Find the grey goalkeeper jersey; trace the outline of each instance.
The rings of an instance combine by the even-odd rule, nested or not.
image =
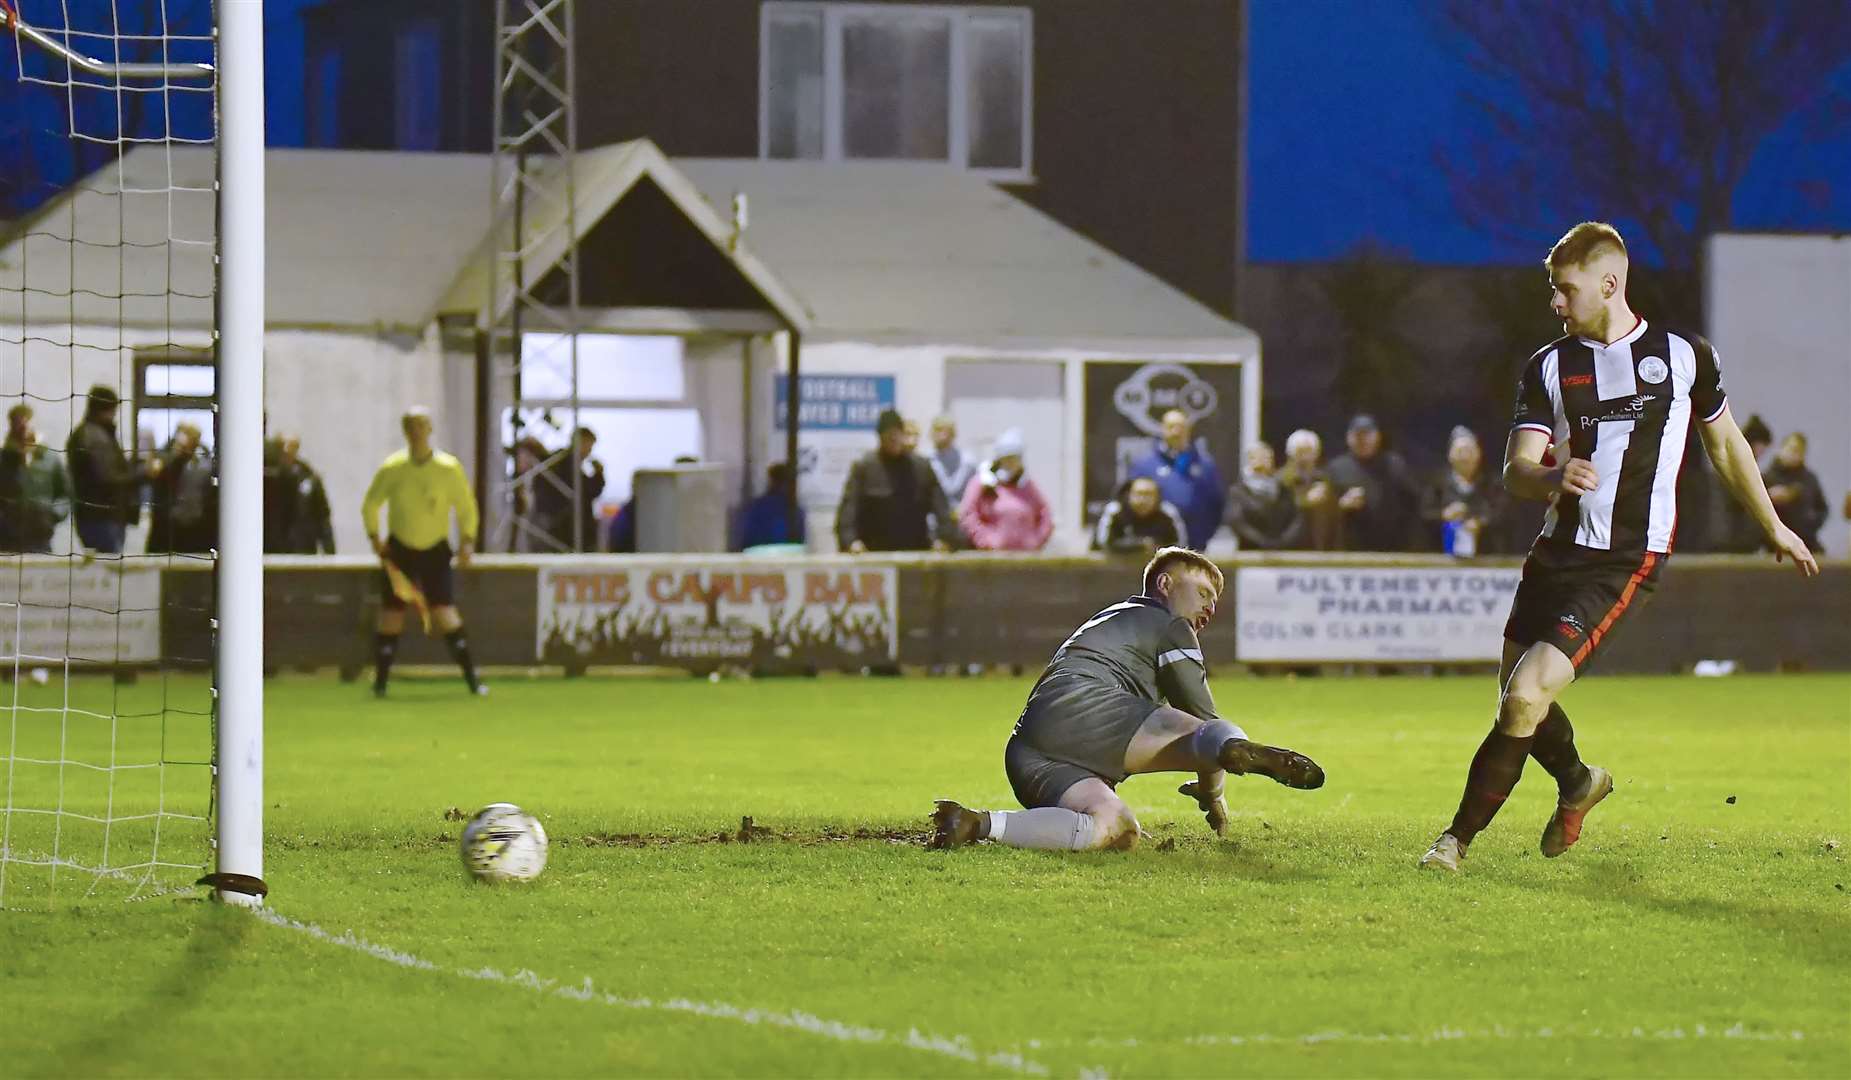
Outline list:
[[[1039,700],[1062,698],[1089,683],[1124,692],[1155,703],[1162,702],[1204,720],[1218,717],[1206,680],[1206,671],[1199,642],[1192,626],[1155,598],[1139,595],[1100,611],[1080,626],[1057,651],[1029,696],[1028,707],[1032,710]]]

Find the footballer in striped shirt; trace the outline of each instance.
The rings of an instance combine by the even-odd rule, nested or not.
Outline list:
[[[1541,833],[1542,854],[1557,857],[1578,840],[1586,813],[1613,790],[1611,774],[1580,759],[1568,717],[1556,700],[1622,622],[1652,591],[1677,535],[1677,479],[1690,429],[1695,423],[1719,479],[1760,526],[1777,559],[1790,559],[1806,577],[1818,574],[1817,562],[1803,541],[1780,521],[1765,490],[1755,458],[1729,411],[1717,351],[1699,335],[1650,323],[1632,310],[1626,296],[1629,257],[1620,234],[1609,224],[1585,221],[1556,242],[1547,259],[1553,312],[1562,319],[1565,334],[1533,355],[1522,373],[1503,477],[1513,495],[1552,503],[1526,562],[1505,630],[1497,720],[1471,762],[1461,802],[1452,823],[1418,862],[1424,868],[1457,871],[1469,844],[1491,821],[1517,782],[1526,759],[1533,756],[1558,784],[1558,805]]]

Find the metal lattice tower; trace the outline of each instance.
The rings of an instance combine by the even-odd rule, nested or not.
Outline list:
[[[496,0],[494,133],[492,146],[493,222],[489,294],[477,320],[480,333],[477,448],[483,495],[482,547],[486,551],[578,551],[586,531],[581,469],[571,458],[579,411],[578,345],[580,290],[575,174],[577,143],[575,97],[574,0]],[[557,423],[546,422],[558,411],[565,412],[566,447],[534,462],[510,456],[503,451],[503,416],[513,415],[510,446]],[[543,402],[527,400],[522,393],[522,364],[540,360],[571,373],[571,397]],[[545,484],[572,502],[569,545],[534,514],[536,490]],[[570,468],[569,482],[559,477],[561,457]]]

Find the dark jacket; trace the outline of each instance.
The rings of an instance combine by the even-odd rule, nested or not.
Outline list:
[[[1327,472],[1333,489],[1333,499],[1340,499],[1349,489],[1359,487],[1365,491],[1365,506],[1359,511],[1345,514],[1345,549],[1355,551],[1396,552],[1409,550],[1419,497],[1411,474],[1403,458],[1398,453],[1384,450],[1365,462],[1348,453],[1331,461]]]
[[[1093,548],[1115,553],[1146,553],[1162,547],[1179,545],[1183,542],[1184,524],[1178,511],[1172,504],[1160,500],[1157,510],[1146,517],[1136,517],[1126,503],[1116,500],[1107,504],[1094,531]]]
[[[845,551],[858,539],[871,551],[928,550],[934,539],[955,545],[958,533],[945,494],[927,461],[911,453],[888,459],[875,450],[856,461],[849,472],[835,520],[838,546]]]
[[[283,459],[280,442],[272,440],[266,443],[264,481],[265,552],[291,554],[333,554],[336,550],[329,503],[323,480],[310,464],[299,457],[289,463]]]
[[[1231,486],[1228,493],[1228,522],[1245,550],[1288,550],[1302,547],[1305,527],[1293,490],[1275,477],[1245,478]]]
[[[1791,502],[1774,504],[1782,523],[1795,533],[1817,554],[1820,548],[1819,531],[1826,522],[1829,512],[1820,482],[1815,474],[1803,465],[1789,469],[1776,460],[1764,471],[1763,478],[1766,487],[1785,486],[1798,489],[1798,498]]]
[[[72,482],[74,519],[81,523],[94,522],[129,523],[136,493],[137,474],[126,458],[118,441],[115,426],[88,415],[71,433],[66,445],[66,462]]]
[[[49,552],[54,527],[69,515],[71,486],[61,457],[42,447],[35,447],[29,452],[21,445],[9,439],[0,451],[0,552]]]
[[[1145,454],[1133,462],[1126,479],[1151,478],[1157,482],[1162,498],[1176,507],[1185,522],[1185,544],[1196,549],[1203,549],[1220,526],[1224,511],[1225,489],[1216,465],[1200,442],[1174,454],[1159,438]]]
[[[180,454],[171,447],[162,454],[162,471],[150,481],[151,509],[146,548],[147,553],[204,553],[216,547],[218,502],[216,485],[212,481],[215,463],[202,446],[190,454]]]
[[[533,483],[534,515],[563,550],[593,551],[597,549],[598,520],[594,502],[603,493],[606,483],[602,465],[594,458],[580,458],[570,451],[562,451],[554,456]],[[574,479],[573,472],[575,465],[585,470],[577,483],[581,510],[577,516],[579,543],[573,542],[575,516],[573,506]]]
[[[785,492],[773,490],[764,493],[747,503],[742,512],[740,524],[740,549],[769,544],[800,543],[805,542],[805,526],[803,513],[800,508],[793,517],[788,496]]]
[[[1434,475],[1422,491],[1419,514],[1422,521],[1420,551],[1444,551],[1444,514],[1446,507],[1456,502],[1465,504],[1467,519],[1478,519],[1480,527],[1476,540],[1476,551],[1481,554],[1504,553],[1508,551],[1506,521],[1511,501],[1500,480],[1482,469],[1475,483],[1469,485],[1460,480],[1449,466]]]

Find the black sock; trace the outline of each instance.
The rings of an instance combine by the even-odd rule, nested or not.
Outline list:
[[[1589,773],[1579,756],[1574,743],[1574,733],[1571,723],[1559,704],[1552,704],[1546,718],[1536,731],[1530,754],[1556,780],[1560,796],[1566,798],[1576,795],[1585,787]]]
[[[375,640],[375,657],[376,665],[375,688],[383,690],[387,683],[391,667],[395,658],[399,635],[377,632]]]
[[[451,656],[459,666],[469,687],[473,691],[477,689],[479,684],[463,629],[459,627],[445,635],[445,640]]]
[[[1509,737],[1494,729],[1488,734],[1473,758],[1461,802],[1452,824],[1447,831],[1463,843],[1469,844],[1479,832],[1488,826],[1520,777],[1535,736]]]

